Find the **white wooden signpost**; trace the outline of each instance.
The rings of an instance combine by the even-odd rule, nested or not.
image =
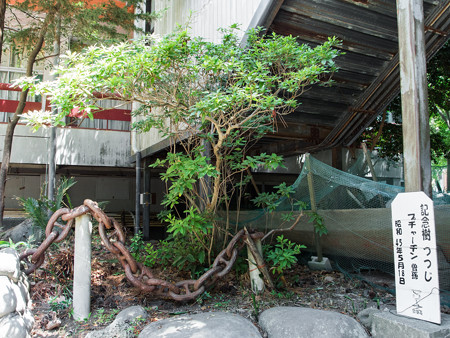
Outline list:
[[[437,252],[433,201],[424,193],[420,192],[399,193],[392,203],[392,218],[396,291],[396,306],[398,314],[439,324],[441,324]]]

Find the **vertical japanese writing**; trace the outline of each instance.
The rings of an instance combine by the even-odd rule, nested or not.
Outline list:
[[[429,218],[429,210],[428,204],[421,204],[420,208],[421,210],[421,221],[422,237],[423,241],[431,241],[430,221]]]
[[[399,279],[399,283],[403,285],[405,284],[405,270],[403,254],[403,243],[401,238],[397,238],[395,244],[396,248],[395,248],[397,256],[397,267]],[[396,223],[396,229],[399,229],[401,235],[402,231],[401,226],[401,222],[396,220],[395,225]]]
[[[436,236],[435,230],[433,201],[422,192],[400,193],[392,203],[392,219],[393,241],[397,296],[396,298],[397,310],[399,314],[430,321],[440,324],[439,276],[437,263]]]
[[[432,279],[432,274],[431,269],[432,265],[432,261],[428,258],[431,254],[431,248],[427,247],[426,247],[422,250],[427,251],[426,258],[424,261],[425,265],[426,264],[425,268],[426,270],[424,274],[424,279],[426,282],[430,282]]]

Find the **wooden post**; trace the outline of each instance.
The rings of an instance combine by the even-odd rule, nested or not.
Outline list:
[[[317,212],[317,208],[316,204],[314,186],[313,175],[311,171],[310,158],[310,154],[308,153],[305,158],[305,162],[307,167],[308,173],[307,175],[309,192],[310,196],[311,206],[311,211],[315,213]],[[323,256],[322,252],[322,248],[319,234],[316,232],[315,225],[314,226],[314,237],[317,254],[317,262],[322,262]]]
[[[365,143],[362,143],[362,146],[363,150],[366,160],[367,163],[369,167],[369,169],[371,173],[373,181],[377,182],[378,180],[376,176],[372,162],[370,155],[370,154]]]
[[[397,12],[400,70],[403,131],[403,142],[405,186],[405,192],[423,191],[431,198],[431,179],[430,140],[426,65],[423,4],[423,0],[397,0]]]

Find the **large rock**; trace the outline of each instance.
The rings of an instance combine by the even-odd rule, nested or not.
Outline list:
[[[371,332],[373,337],[384,338],[388,338],[392,337],[399,338],[445,338],[450,337],[450,315],[441,313],[441,325],[439,325],[429,322],[399,315],[393,310],[389,311],[385,311],[376,313],[373,314],[372,326],[372,330]]]
[[[373,320],[373,317],[374,313],[378,313],[382,311],[381,310],[374,308],[367,308],[359,312],[357,316],[362,325],[364,325],[366,328],[371,329]]]
[[[357,338],[368,337],[363,327],[354,319],[350,317],[336,312],[319,310],[307,308],[291,307],[277,307],[266,310],[260,315],[259,322],[262,329],[267,332],[269,338],[283,338],[287,337],[294,338],[306,337],[311,338]]]
[[[10,248],[5,248],[0,251],[0,276],[6,276],[10,278],[15,282],[18,282],[20,275],[20,262],[18,253],[14,249]]]
[[[28,289],[29,284],[25,275],[20,270],[19,256],[15,250],[11,248],[7,248],[0,251],[0,338],[4,337],[11,338],[29,337],[29,333],[33,327],[34,319],[30,310],[32,305]]]
[[[106,337],[111,338],[128,338],[135,337],[132,328],[137,318],[141,318],[145,320],[148,316],[147,312],[143,307],[139,306],[134,306],[123,310],[118,314],[113,322],[104,329],[96,331],[91,332],[86,335],[86,338],[102,338]]]
[[[190,315],[186,315],[162,320],[148,324],[140,334],[138,338],[160,338],[164,337],[177,338],[188,338],[192,337],[199,338],[208,338],[212,337],[229,338],[243,337],[248,338],[261,338],[259,331],[250,321],[238,315],[222,312],[209,312]]]
[[[0,319],[0,338],[26,338],[30,337],[27,329],[27,325],[22,317],[15,313],[10,313],[10,314]]]
[[[0,318],[9,314],[15,311],[17,304],[17,300],[16,295],[13,288],[13,284],[8,277],[4,276],[0,276]]]
[[[6,230],[2,235],[2,239],[6,240],[11,239],[14,243],[21,242],[26,242],[30,241],[33,243],[39,243],[43,241],[44,235],[44,230],[34,225],[32,219],[25,219],[24,221],[10,229]]]

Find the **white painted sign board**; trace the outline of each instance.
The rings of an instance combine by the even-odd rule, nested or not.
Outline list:
[[[433,201],[423,192],[410,192],[408,193],[399,193],[392,203],[391,207],[392,215],[394,257],[396,289],[396,306],[398,314],[440,324],[441,322],[437,253],[434,213]]]

